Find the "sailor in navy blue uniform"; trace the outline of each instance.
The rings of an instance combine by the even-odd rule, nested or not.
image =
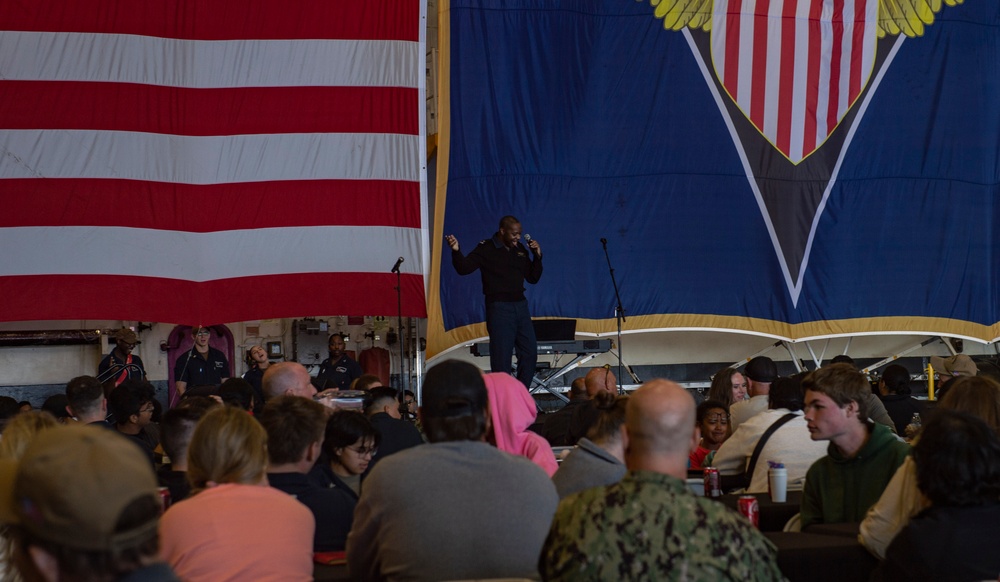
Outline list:
[[[363,372],[359,364],[345,354],[345,342],[343,336],[337,332],[330,336],[328,346],[330,357],[322,362],[314,383],[319,391],[332,388],[340,390],[345,390],[349,389],[353,380],[361,376]]]
[[[529,239],[526,247],[521,242],[521,224],[516,217],[506,216],[501,219],[498,232],[489,239],[482,241],[466,257],[461,253],[458,240],[450,234],[445,238],[452,251],[452,263],[459,275],[468,275],[479,269],[486,303],[486,321],[490,342],[491,371],[512,373],[511,353],[516,355],[518,364],[517,377],[525,386],[530,388],[537,361],[536,339],[525,296],[524,282],[536,284],[542,275],[542,254],[538,241]]]
[[[194,326],[192,334],[194,341],[194,345],[191,350],[181,355],[175,363],[174,374],[176,394],[177,399],[190,387],[199,386],[213,386],[217,387],[231,376],[230,365],[225,355],[220,351],[209,346],[210,328],[201,326]]]

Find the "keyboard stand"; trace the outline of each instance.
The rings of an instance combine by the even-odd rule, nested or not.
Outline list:
[[[574,369],[579,367],[602,354],[600,353],[589,353],[587,354],[576,354],[573,360],[561,367],[555,370],[549,369],[542,372],[536,372],[532,380],[532,384],[529,393],[534,394],[543,389],[565,402],[568,403],[570,399],[550,386],[551,382]]]
[[[612,346],[610,339],[587,339],[585,340],[573,340],[538,342],[537,347],[538,355],[553,355],[558,356],[574,354],[574,358],[566,364],[554,370],[550,368],[536,369],[531,382],[529,393],[534,394],[544,389],[564,402],[570,402],[567,397],[550,386],[553,381],[574,369],[611,350]],[[470,352],[475,356],[484,357],[489,355],[489,342],[478,342],[470,346]]]

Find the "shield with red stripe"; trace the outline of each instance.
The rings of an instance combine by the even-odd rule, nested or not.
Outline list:
[[[793,163],[800,162],[821,146],[859,97],[872,75],[876,52],[878,0],[714,0],[711,49],[716,75],[737,106],[764,137]]]

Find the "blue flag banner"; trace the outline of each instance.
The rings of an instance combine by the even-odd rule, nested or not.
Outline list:
[[[485,335],[483,294],[478,275],[458,276],[441,235],[455,234],[465,253],[493,234],[502,215],[514,215],[544,250],[544,275],[526,290],[533,317],[577,318],[579,332],[606,333],[615,330],[615,298],[603,238],[626,311],[626,329],[719,329],[794,340],[877,333],[948,334],[989,342],[1000,337],[997,291],[1000,283],[1000,103],[1000,2],[977,0],[897,15],[903,3],[880,0],[663,1],[605,0],[452,0],[441,5],[440,128],[434,246],[429,298],[428,357]]]

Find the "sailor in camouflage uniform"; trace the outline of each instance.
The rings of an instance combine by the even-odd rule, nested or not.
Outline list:
[[[561,501],[542,552],[539,568],[544,580],[664,580],[707,581],[730,580],[744,582],[784,580],[777,566],[774,546],[747,520],[720,503],[693,495],[685,483],[688,453],[698,444],[699,436],[695,424],[695,406],[693,398],[677,384],[654,379],[635,392],[627,405],[626,422],[629,444],[626,460],[629,471],[619,484],[589,489]]]

